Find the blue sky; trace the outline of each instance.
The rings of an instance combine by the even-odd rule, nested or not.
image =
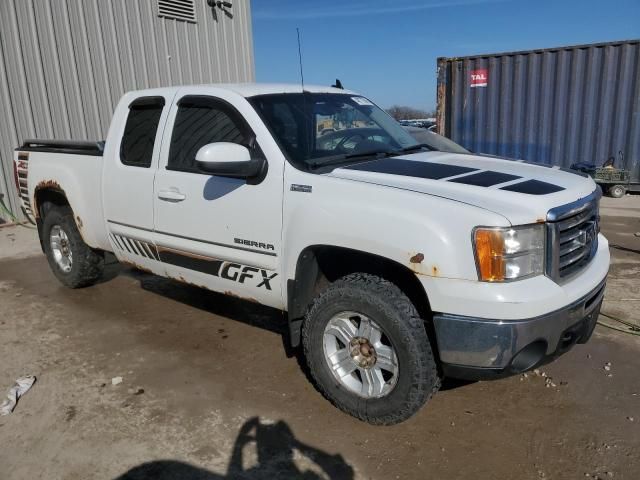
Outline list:
[[[296,40],[296,26],[301,30],[305,82],[330,85],[339,77],[347,88],[359,91],[384,107],[397,104],[432,110],[436,102],[436,58],[442,56],[456,56],[551,47],[628,39],[640,37],[640,0],[354,0],[252,0],[253,29],[257,82],[299,82],[298,54]]]

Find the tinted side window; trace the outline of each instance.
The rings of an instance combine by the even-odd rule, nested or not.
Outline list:
[[[156,134],[165,100],[161,97],[143,97],[136,100],[131,104],[122,140],[120,153],[121,161],[125,165],[148,168],[151,164]]]
[[[230,142],[248,146],[250,142],[248,127],[244,125],[238,113],[234,111],[232,107],[212,99],[200,99],[192,101],[188,100],[180,102],[173,129],[167,169],[196,172],[195,156],[199,149],[206,144],[218,142]]]

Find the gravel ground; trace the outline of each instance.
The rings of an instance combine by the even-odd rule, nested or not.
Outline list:
[[[105,282],[91,288],[72,291],[60,286],[48,269],[32,230],[0,227],[0,392],[8,389],[17,377],[35,373],[39,380],[19,402],[14,413],[0,419],[0,479],[203,479],[236,478],[513,479],[640,478],[640,339],[598,326],[590,343],[579,346],[538,372],[491,382],[466,383],[447,381],[443,390],[415,417],[396,427],[374,427],[359,422],[332,407],[311,385],[298,358],[289,356],[282,339],[284,319],[280,312],[119,267],[112,261]],[[640,236],[640,196],[617,200],[603,199],[603,230],[611,241],[613,260],[603,312],[640,323]],[[122,377],[122,383],[112,385],[114,377]]]

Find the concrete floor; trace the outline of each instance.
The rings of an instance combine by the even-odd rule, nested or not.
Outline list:
[[[335,410],[312,386],[298,357],[289,357],[282,338],[283,315],[276,311],[112,265],[106,281],[94,287],[72,291],[59,285],[49,270],[31,230],[0,227],[0,395],[20,376],[34,373],[39,380],[19,402],[14,413],[0,419],[0,479],[203,479],[236,478],[513,479],[640,478],[640,338],[599,327],[592,339],[542,369],[556,386],[547,388],[545,377],[532,374],[492,382],[462,383],[450,382],[411,420],[393,427],[372,427]],[[603,199],[603,230],[612,243],[613,262],[603,312],[640,324],[640,237],[640,196],[617,200]],[[111,378],[122,375],[123,383],[113,387]]]

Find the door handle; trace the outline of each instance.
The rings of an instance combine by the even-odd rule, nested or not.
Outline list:
[[[158,198],[165,201],[174,202],[180,202],[186,199],[186,195],[181,193],[178,189],[172,188],[167,190],[160,190],[158,193]]]

